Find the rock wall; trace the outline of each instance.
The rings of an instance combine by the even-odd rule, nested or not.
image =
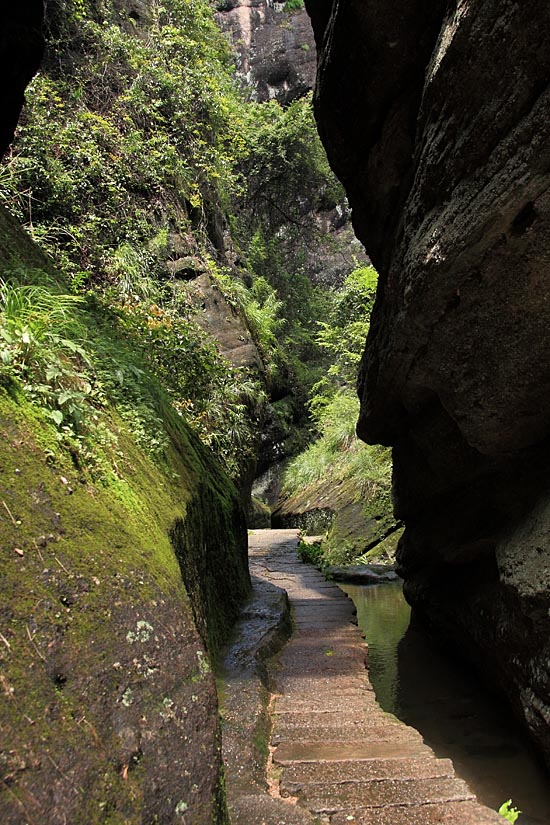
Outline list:
[[[0,676],[0,821],[8,825],[27,823],[192,823],[207,825],[227,823],[216,687],[209,660],[226,638],[250,587],[245,523],[235,488],[168,403],[159,396],[158,417],[163,422],[165,445],[162,461],[156,461],[138,444],[130,427],[110,405],[101,410],[104,443],[95,445],[111,469],[95,473],[93,451],[85,462],[4,371],[0,377]],[[25,2],[12,11],[0,11],[1,151],[9,144],[23,100],[24,87],[38,66],[41,49],[40,23],[43,2]],[[3,270],[17,269],[29,284],[43,272],[60,280],[52,265],[6,212],[0,208],[0,260]],[[89,316],[90,339],[97,333],[99,319]]]
[[[307,15],[304,9],[287,9],[285,2],[274,2],[270,0],[223,0],[218,5],[217,19],[221,28],[229,33],[237,56],[237,71],[244,84],[250,88],[252,98],[259,101],[276,99],[285,105],[294,99],[302,96],[313,87],[316,66],[314,43]]]
[[[22,0],[15,4],[5,2],[0,10],[0,73],[1,85],[0,140],[0,157],[3,155],[11,142],[24,101],[24,92],[27,85],[39,67],[43,52],[42,26],[44,11],[44,0]]]
[[[333,167],[347,188],[355,230],[380,273],[380,286],[358,385],[363,404],[358,429],[364,440],[394,445],[394,508],[407,527],[398,555],[408,598],[419,615],[443,638],[459,647],[510,699],[550,762],[550,487],[547,470],[550,441],[550,293],[547,286],[550,267],[550,7],[545,2],[519,3],[512,0],[446,3],[439,0],[375,0],[371,3],[306,0],[319,49],[316,103],[319,128]]]
[[[216,462],[167,403],[158,408],[164,422],[166,445],[162,461],[155,461],[135,440],[129,424],[111,407],[102,412],[105,442],[95,449],[115,450],[107,459],[111,472],[93,472],[93,453],[85,463],[62,444],[54,427],[3,374],[0,378],[0,684],[0,822],[10,825],[26,822],[69,823],[196,823],[202,825],[226,823],[216,689],[209,659],[226,639],[250,586],[245,523],[236,492]],[[54,271],[38,249],[5,212],[0,209],[0,259],[4,267],[26,267],[29,284],[39,268]],[[98,323],[90,318],[90,336]]]

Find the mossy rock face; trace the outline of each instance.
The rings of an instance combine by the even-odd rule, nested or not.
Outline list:
[[[362,502],[343,502],[336,514],[322,548],[325,557],[329,564],[351,564],[360,557],[363,561],[394,563],[397,544],[403,530],[401,525],[394,517],[390,490],[381,490],[374,493]]]
[[[252,496],[250,502],[247,515],[247,524],[250,529],[263,529],[271,527],[271,511],[268,505],[259,499]]]
[[[330,565],[352,564],[357,558],[365,556],[365,560],[393,563],[398,540],[402,532],[401,525],[394,516],[390,489],[383,487],[373,490],[359,500],[353,480],[347,479],[335,483],[328,477],[315,482],[282,501],[272,514],[273,527],[297,527],[307,535],[326,534],[326,538],[322,543],[320,552],[324,563]]]
[[[152,460],[138,445],[114,408],[102,411],[103,420],[116,442],[111,455],[112,470],[95,477],[60,446],[57,430],[20,394],[0,388],[0,751],[0,821],[5,825],[28,823],[91,825],[98,823],[226,823],[216,693],[209,659],[227,634],[250,585],[246,561],[246,530],[235,490],[212,457],[167,405],[161,410],[168,442],[161,462]],[[34,251],[15,229],[11,244],[23,265],[35,266]]]

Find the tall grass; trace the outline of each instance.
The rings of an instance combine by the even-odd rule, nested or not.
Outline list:
[[[290,496],[311,485],[328,478],[335,483],[347,480],[354,496],[358,499],[370,492],[383,488],[389,488],[391,481],[391,450],[382,447],[367,445],[360,441],[355,434],[355,426],[359,412],[359,400],[348,390],[337,393],[318,414],[319,438],[288,464],[283,481],[283,493]]]
[[[90,358],[85,348],[86,328],[78,310],[83,298],[61,292],[45,273],[36,270],[25,273],[36,278],[37,283],[20,283],[15,276],[0,280],[0,379],[5,384],[15,380],[46,410],[47,414],[59,427],[64,421],[77,430],[83,419],[83,401],[93,391],[85,372],[90,365]]]

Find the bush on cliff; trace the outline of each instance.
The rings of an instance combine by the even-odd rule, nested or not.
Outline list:
[[[332,355],[332,363],[328,371],[312,388],[310,402],[316,438],[305,450],[289,462],[283,477],[283,499],[276,516],[289,524],[295,517],[298,524],[307,522],[307,513],[332,513],[328,535],[318,551],[325,563],[339,564],[352,562],[367,551],[369,558],[376,556],[385,561],[393,557],[398,536],[398,527],[393,516],[391,496],[391,451],[380,446],[371,446],[359,441],[354,431],[359,412],[359,403],[354,388],[355,377],[366,337],[376,289],[377,277],[374,269],[366,267],[355,270],[347,277],[341,289],[335,292],[325,321],[318,322],[317,343]]]

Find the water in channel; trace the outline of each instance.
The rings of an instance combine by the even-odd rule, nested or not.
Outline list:
[[[513,721],[510,710],[487,691],[463,663],[456,663],[445,655],[417,630],[409,626],[410,609],[403,596],[400,582],[370,586],[340,585],[356,604],[359,625],[364,633],[368,646],[369,673],[378,701],[384,709],[418,730],[437,756],[452,759],[457,775],[464,779],[483,804],[496,809],[509,797],[522,812],[517,825],[550,825],[550,780]]]

